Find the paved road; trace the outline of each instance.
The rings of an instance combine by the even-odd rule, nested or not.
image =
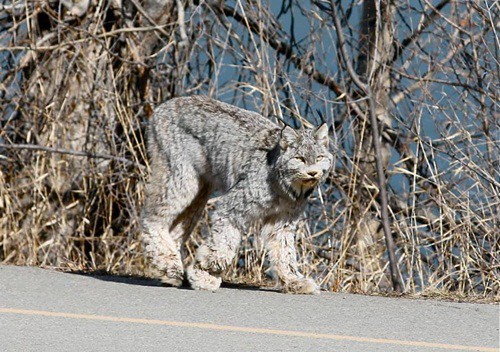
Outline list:
[[[161,287],[148,280],[69,274],[35,268],[0,266],[0,351],[51,351],[309,351],[445,351],[450,350],[499,351],[499,305],[454,303],[325,293],[317,296],[301,296],[287,295],[271,291],[234,288],[226,288],[214,293]]]

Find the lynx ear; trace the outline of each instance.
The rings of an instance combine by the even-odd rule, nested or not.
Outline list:
[[[323,123],[322,125],[315,129],[314,134],[313,134],[317,142],[325,147],[328,147],[329,140],[328,133],[328,127],[326,123]]]
[[[292,144],[296,141],[299,135],[298,134],[294,129],[289,126],[285,126],[281,131],[281,135],[279,143],[279,144],[282,150],[286,149]]]

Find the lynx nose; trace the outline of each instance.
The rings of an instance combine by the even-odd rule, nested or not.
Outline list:
[[[315,178],[318,177],[319,173],[318,171],[310,171],[309,170],[308,175]]]

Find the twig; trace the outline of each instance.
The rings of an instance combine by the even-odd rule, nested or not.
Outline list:
[[[157,24],[157,23],[147,12],[136,0],[131,0],[132,3],[141,14],[142,15],[154,26],[154,29],[159,31],[159,32],[167,37],[169,37],[169,33],[168,33],[162,28],[164,27]]]
[[[391,97],[393,104],[397,104],[403,100],[408,94],[417,89],[418,89],[433,77],[436,72],[441,69],[444,65],[446,63],[453,59],[457,54],[459,52],[467,46],[473,41],[477,40],[481,37],[482,33],[479,33],[475,35],[461,41],[454,49],[449,51],[447,55],[437,64],[435,64],[424,74],[419,78],[411,85],[402,90]]]
[[[36,151],[42,151],[44,152],[62,154],[83,157],[98,159],[114,160],[128,165],[134,166],[142,170],[145,169],[145,166],[136,162],[127,159],[122,157],[119,157],[107,154],[93,153],[82,151],[78,151],[66,149],[49,147],[37,145],[29,144],[8,144],[0,143],[0,148],[13,149],[20,149]]]
[[[439,11],[443,9],[451,0],[443,0],[433,9],[432,9],[430,13],[425,15],[425,19],[414,32],[402,41],[399,45],[395,44],[394,54],[391,60],[388,64],[390,65],[396,61],[402,54],[405,49],[416,41],[421,35],[429,26],[433,24],[434,20],[437,16]]]
[[[261,28],[259,24],[251,19],[245,17],[238,12],[235,8],[213,1],[205,2],[213,9],[225,16],[234,18],[238,22],[248,27],[254,33],[260,35],[264,34],[261,38],[280,54],[284,55],[286,59],[290,61],[294,66],[297,69],[308,76],[316,82],[327,87],[337,95],[338,99],[345,101],[362,120],[365,116],[357,103],[360,100],[351,98],[349,93],[344,90],[337,84],[335,80],[324,73],[316,69],[313,64],[308,63],[305,59],[295,53],[292,47],[284,41],[280,39],[278,33],[269,33],[269,31]]]
[[[179,31],[181,39],[179,45],[184,46],[188,44],[189,40],[187,34],[187,32],[185,26],[185,13],[183,5],[181,0],[177,0],[176,5],[177,5],[178,17],[178,21]]]
[[[300,70],[309,76],[317,82],[328,87],[339,96],[345,96],[346,93],[340,87],[332,78],[314,68],[312,64],[308,64],[306,60],[296,54],[290,45],[280,39],[277,33],[268,33],[270,32],[262,28],[258,23],[252,19],[247,18],[240,14],[236,9],[217,1],[207,1],[206,3],[212,8],[218,12],[228,17],[232,17],[238,22],[244,25],[247,25],[252,32],[259,35],[264,32],[263,40],[280,54],[284,55],[286,59],[290,60],[296,68]],[[196,3],[200,1],[195,1]]]
[[[348,72],[353,81],[365,94],[369,102],[369,113],[373,136],[373,145],[376,155],[376,166],[378,179],[379,189],[377,196],[381,205],[381,217],[385,238],[387,248],[389,255],[389,262],[393,289],[398,292],[402,292],[402,287],[399,276],[399,271],[397,266],[394,247],[395,247],[391,231],[388,213],[388,205],[386,185],[386,181],[382,163],[380,139],[378,128],[378,123],[376,114],[375,103],[371,89],[369,85],[362,82],[352,66],[346,47],[346,44],[339,18],[337,9],[334,0],[331,0],[331,4],[334,23],[336,29],[342,56]]]

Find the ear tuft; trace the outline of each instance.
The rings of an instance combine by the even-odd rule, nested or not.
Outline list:
[[[281,135],[279,143],[281,148],[281,149],[285,150],[286,149],[297,140],[298,136],[299,136],[297,132],[293,128],[289,126],[285,126],[281,131]]]
[[[323,123],[322,125],[315,129],[314,134],[313,134],[317,142],[325,147],[328,147],[329,140],[328,131],[328,127],[326,123]]]

